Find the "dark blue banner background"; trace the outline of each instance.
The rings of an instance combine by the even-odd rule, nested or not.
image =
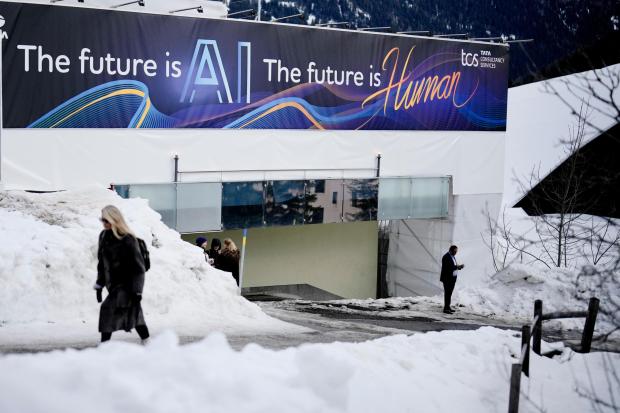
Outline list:
[[[190,18],[82,8],[0,2],[0,15],[4,17],[3,70],[4,126],[10,128],[269,128],[276,129],[468,130],[506,130],[508,47],[497,45],[244,21]]]

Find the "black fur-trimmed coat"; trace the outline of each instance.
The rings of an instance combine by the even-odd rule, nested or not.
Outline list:
[[[131,235],[126,235],[119,239],[115,237],[111,230],[103,230],[99,238],[97,275],[97,285],[108,289],[108,295],[100,307],[99,332],[113,332],[119,330],[129,331],[139,325],[145,325],[142,309],[138,297],[143,291],[145,276],[144,261],[136,238]]]
[[[223,249],[219,255],[217,268],[223,271],[231,272],[238,286],[239,284],[239,266],[240,254],[239,250],[234,251],[226,249]]]

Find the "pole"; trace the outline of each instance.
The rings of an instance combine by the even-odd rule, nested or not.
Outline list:
[[[526,326],[522,326],[522,331],[521,338],[522,336],[521,348],[525,347],[525,353],[523,357],[522,364],[522,370],[525,375],[529,378],[529,372],[530,350],[530,325]]]
[[[599,308],[599,300],[594,297],[590,299],[589,304],[588,311],[586,319],[582,336],[581,347],[581,352],[585,353],[589,353],[591,349],[592,340],[594,331],[595,324]]]
[[[243,229],[242,247],[241,254],[240,264],[239,275],[239,291],[241,295],[243,281],[244,265],[246,247],[247,235],[247,229]]]
[[[175,183],[178,182],[179,170],[178,166],[179,162],[179,158],[178,154],[175,154],[173,160],[174,158],[174,181]]]
[[[377,158],[376,176],[378,179],[380,176],[381,160],[382,156],[380,153],[378,153],[376,158]]]
[[[2,182],[2,146],[3,124],[3,42],[4,32],[0,27],[0,189],[4,188],[3,187]]]
[[[534,307],[534,317],[536,318],[536,322],[534,325],[532,335],[533,333],[533,350],[536,354],[541,355],[542,326],[543,310],[543,304],[542,300],[535,300]]]
[[[258,0],[257,14],[256,19],[257,21],[261,21],[261,12],[262,0]]]
[[[518,413],[519,401],[520,392],[521,370],[521,364],[512,364],[511,376],[510,385],[509,402],[508,413]]]

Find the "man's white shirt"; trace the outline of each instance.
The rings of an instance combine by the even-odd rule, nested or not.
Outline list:
[[[455,256],[454,256],[451,254],[449,254],[452,259],[454,263],[454,264],[456,268],[458,264],[457,263]],[[458,271],[455,267],[455,270],[453,272],[453,276],[456,277],[457,277],[458,273]]]

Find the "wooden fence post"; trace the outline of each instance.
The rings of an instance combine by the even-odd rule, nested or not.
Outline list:
[[[512,364],[511,376],[510,385],[509,402],[508,413],[518,413],[520,392],[521,370],[521,364]]]
[[[590,353],[596,319],[597,317],[599,306],[599,301],[596,297],[592,297],[589,302],[588,312],[585,323],[582,337],[581,346],[581,352],[586,353]]]
[[[529,372],[530,350],[530,325],[526,326],[522,326],[522,332],[521,336],[522,338],[521,345],[521,349],[525,344],[525,353],[522,362],[522,370],[525,375],[529,378]]]
[[[534,307],[534,318],[538,317],[536,322],[534,325],[532,333],[533,337],[533,345],[532,343],[533,350],[536,354],[541,355],[542,326],[543,304],[542,300],[535,300]]]

